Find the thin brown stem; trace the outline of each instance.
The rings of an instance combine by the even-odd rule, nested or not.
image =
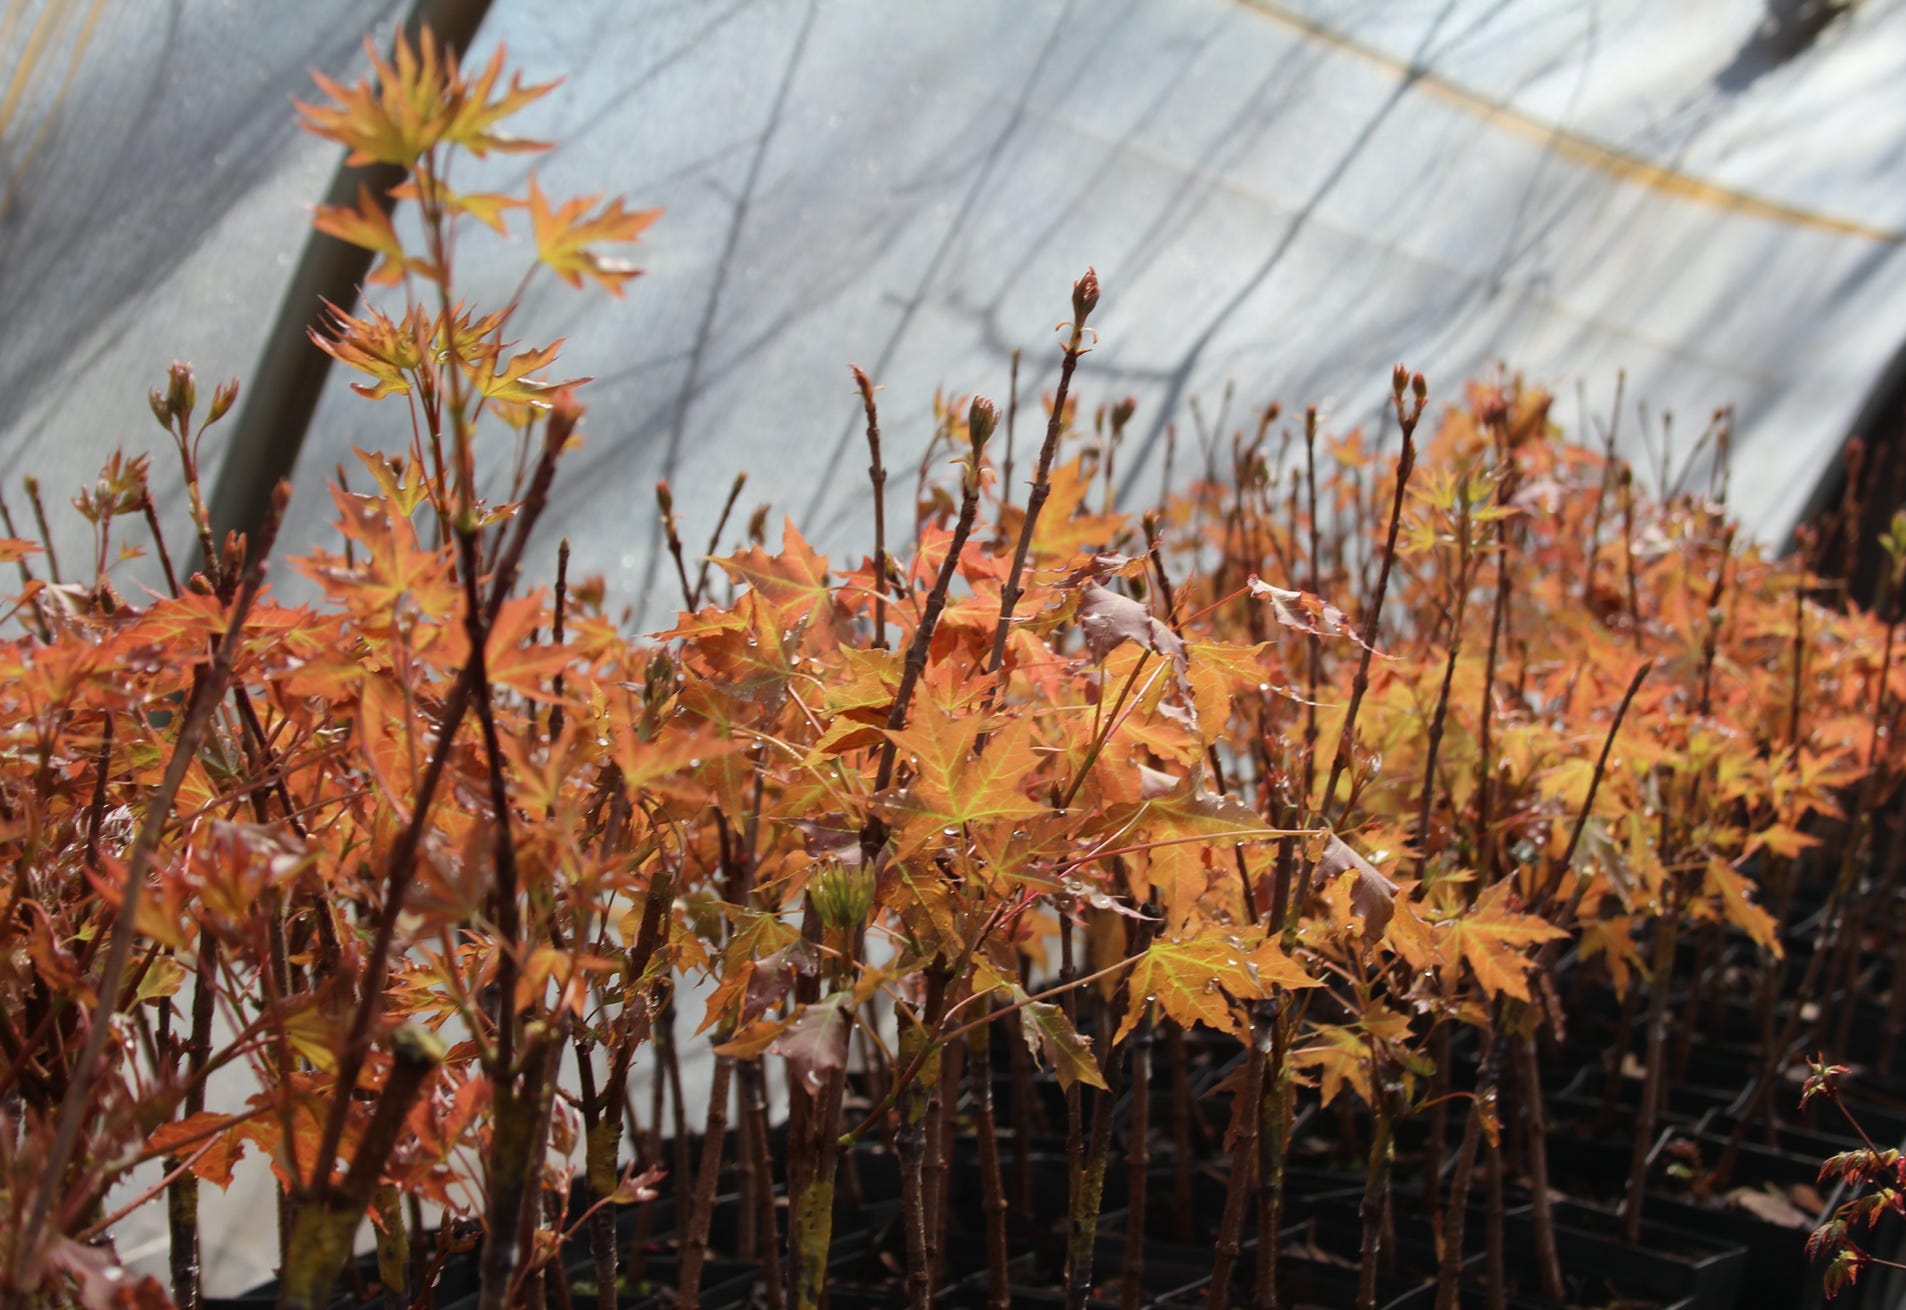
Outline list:
[[[1069,388],[1079,358],[1086,352],[1086,320],[1099,301],[1100,290],[1095,271],[1089,269],[1074,286],[1072,301],[1074,312],[1061,365],[1060,379],[1035,472],[1035,476],[1010,570],[1002,590],[1000,612],[987,665],[988,673],[997,674],[1004,665],[1006,647],[1016,607],[1023,593],[1021,583],[1040,514],[1051,492],[1049,476],[1058,448]]]
[[[874,393],[875,387],[865,372],[855,365],[852,370],[865,412],[867,441],[870,454],[869,477],[872,490],[874,514],[874,554],[873,558],[874,590],[873,648],[887,650],[885,604],[888,570],[886,547],[885,493],[887,472],[882,460],[880,431]]]
[[[172,819],[173,805],[230,679],[247,618],[263,581],[264,566],[289,499],[289,484],[279,483],[253,553],[247,564],[211,666],[196,683],[160,784],[146,801],[145,813],[128,858],[124,889],[112,929],[106,960],[94,990],[105,1012],[95,1014],[62,1101],[53,1144],[45,1159],[16,1252],[15,1288],[37,1288],[46,1251],[43,1235],[55,1198],[66,1194],[66,1170],[78,1138],[100,1059],[113,1026],[108,1015],[117,1007],[130,959],[142,889],[162,832]]]

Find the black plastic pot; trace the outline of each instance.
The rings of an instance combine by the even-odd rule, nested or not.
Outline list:
[[[1544,1098],[1552,1119],[1570,1119],[1591,1122],[1600,1114],[1607,1088],[1606,1070],[1599,1066],[1583,1067],[1566,1085]],[[1725,1108],[1737,1098],[1739,1090],[1705,1086],[1696,1083],[1672,1081],[1665,1088],[1665,1103],[1659,1121],[1663,1124],[1692,1124],[1713,1110]],[[1630,1117],[1639,1109],[1644,1084],[1640,1078],[1622,1077],[1615,1090],[1614,1110]]]
[[[1339,1264],[1311,1259],[1287,1252],[1279,1257],[1279,1305],[1286,1310],[1346,1310],[1357,1303],[1358,1271]],[[1382,1310],[1431,1310],[1434,1304],[1434,1284],[1409,1284],[1386,1278],[1378,1278],[1378,1303]],[[1156,1310],[1204,1310],[1210,1281],[1208,1274],[1149,1303]],[[1256,1271],[1242,1262],[1233,1277],[1231,1302],[1240,1305],[1249,1304]]]

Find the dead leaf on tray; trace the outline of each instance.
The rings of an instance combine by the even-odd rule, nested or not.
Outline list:
[[[1764,1221],[1796,1229],[1810,1229],[1813,1225],[1813,1217],[1776,1189],[1743,1186],[1732,1189],[1726,1193],[1724,1198],[1729,1205],[1747,1212]]]
[[[1315,1241],[1314,1237],[1308,1235],[1294,1239],[1286,1243],[1282,1249],[1283,1253],[1317,1264],[1346,1268],[1358,1268],[1358,1262],[1343,1257],[1324,1248]]]
[[[1821,1215],[1826,1209],[1826,1201],[1816,1188],[1806,1183],[1798,1183],[1790,1186],[1787,1190],[1788,1195],[1798,1207],[1815,1215]]]

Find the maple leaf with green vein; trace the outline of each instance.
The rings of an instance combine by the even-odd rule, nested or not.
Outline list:
[[[1241,1037],[1245,1030],[1234,1002],[1262,997],[1263,989],[1251,969],[1247,950],[1235,940],[1213,930],[1185,940],[1161,939],[1153,942],[1132,966],[1126,978],[1130,1000],[1113,1042],[1121,1041],[1136,1025],[1148,1002],[1156,1002],[1173,1021],[1185,1027],[1202,1025]]]
[[[828,726],[809,746],[806,762],[811,765],[826,757],[878,746],[884,742],[884,727],[901,675],[901,658],[897,652],[882,650],[864,650],[844,646],[838,649],[842,662],[834,678],[826,686],[821,718]]]
[[[750,585],[781,610],[789,623],[807,616],[817,606],[825,607],[831,600],[827,556],[816,554],[790,518],[784,520],[782,553],[772,556],[756,545],[729,557],[710,557],[738,584]]]
[[[1024,794],[1034,730],[1022,719],[1010,719],[1001,725],[990,725],[978,717],[954,720],[927,710],[907,727],[886,734],[903,752],[914,778],[887,806],[900,821],[896,835],[901,855],[918,848],[933,830],[1043,815],[1047,808]],[[984,753],[973,753],[980,734],[992,728]]]
[[[1106,1091],[1107,1085],[1092,1053],[1089,1039],[1081,1036],[1067,1019],[1062,1008],[1054,1003],[1032,1001],[1021,1008],[1024,1037],[1030,1049],[1050,1062],[1063,1090],[1080,1083]],[[1024,992],[1016,986],[1013,991],[1016,998],[1024,998]]]
[[[1185,680],[1196,715],[1202,740],[1209,746],[1222,735],[1231,717],[1233,702],[1237,694],[1271,686],[1264,656],[1271,643],[1265,642],[1247,645],[1215,641],[1188,642],[1185,649],[1188,660]]]
[[[1531,1000],[1526,977],[1530,962],[1522,952],[1524,947],[1537,945],[1568,935],[1542,917],[1517,911],[1508,879],[1487,888],[1468,909],[1441,924],[1447,930],[1446,949],[1467,961],[1484,991],[1491,997],[1504,993],[1524,1002]]]
[[[1189,939],[1157,939],[1134,964],[1126,980],[1131,999],[1113,1041],[1121,1041],[1136,1025],[1149,1002],[1156,1002],[1173,1020],[1187,1027],[1199,1023],[1243,1037],[1246,1030],[1233,1002],[1264,999],[1276,988],[1295,990],[1321,985],[1271,939],[1238,938],[1209,927]]]
[[[1036,772],[1031,726],[1021,719],[992,725],[977,716],[954,720],[927,708],[907,728],[886,733],[907,759],[914,776],[906,788],[887,802],[899,855],[909,854],[936,832],[969,824],[1027,819],[1046,813],[1048,808],[1026,795],[1025,779]],[[973,751],[979,734],[992,729],[985,752]]]
[[[1369,1053],[1366,1038],[1353,1027],[1337,1025],[1317,1025],[1314,1034],[1316,1039],[1312,1044],[1290,1052],[1292,1066],[1316,1070],[1320,1080],[1321,1105],[1328,1107],[1346,1085],[1366,1104],[1370,1104]]]

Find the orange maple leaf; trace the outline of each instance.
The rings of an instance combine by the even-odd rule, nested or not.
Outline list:
[[[587,248],[596,242],[633,242],[661,214],[659,209],[639,211],[628,210],[620,198],[610,200],[594,217],[584,217],[599,197],[571,199],[553,211],[533,172],[529,179],[529,205],[538,258],[570,286],[580,289],[586,276],[620,297],[623,286],[642,272],[628,263],[601,255]]]
[[[921,714],[906,729],[888,733],[914,771],[912,782],[888,804],[900,821],[896,842],[902,855],[916,849],[938,829],[957,829],[965,824],[1029,818],[1045,813],[1046,807],[1026,795],[1025,778],[1036,771],[1030,727],[1022,720],[1011,720],[996,727],[983,754],[973,753],[979,734],[990,726],[981,718],[954,719],[930,713]]]
[[[443,143],[458,146],[480,157],[492,151],[516,152],[548,149],[547,144],[514,137],[495,129],[500,120],[548,93],[559,83],[527,85],[514,74],[507,90],[495,99],[490,98],[503,67],[505,51],[500,45],[485,69],[472,80],[464,79],[457,59],[426,27],[415,47],[401,31],[389,60],[367,39],[365,45],[375,76],[347,86],[314,70],[312,78],[333,103],[324,106],[293,101],[306,130],[348,147],[347,164],[385,163],[408,167]]]
[[[1251,969],[1247,950],[1236,941],[1214,930],[1180,941],[1161,939],[1153,942],[1129,969],[1126,982],[1131,999],[1113,1041],[1122,1041],[1136,1025],[1149,1001],[1155,1001],[1172,1020],[1187,1028],[1200,1024],[1241,1037],[1245,1029],[1234,1002],[1262,997],[1263,987]]]
[[[365,279],[372,285],[394,285],[402,281],[405,270],[405,251],[387,210],[376,201],[368,185],[359,183],[356,206],[319,205],[314,212],[313,225],[316,230],[377,254],[380,258]]]
[[[1447,948],[1468,962],[1481,988],[1492,998],[1502,992],[1525,1003],[1531,999],[1527,984],[1529,961],[1521,949],[1566,936],[1565,932],[1539,916],[1522,913],[1513,908],[1513,890],[1506,879],[1486,889],[1466,911],[1447,921]]]

